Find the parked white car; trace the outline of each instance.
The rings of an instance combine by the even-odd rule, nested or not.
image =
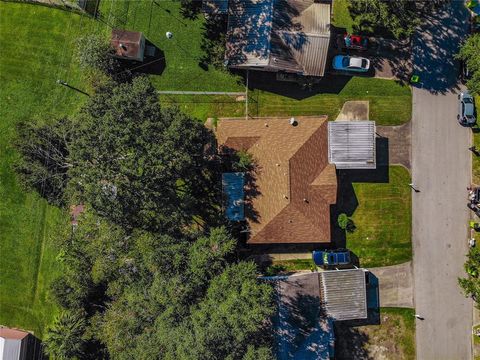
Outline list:
[[[462,92],[458,95],[459,103],[458,113],[457,118],[461,125],[471,126],[476,123],[475,113],[474,100],[473,96],[467,91],[466,92]]]

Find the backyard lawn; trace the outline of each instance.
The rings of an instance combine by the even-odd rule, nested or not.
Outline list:
[[[347,233],[347,247],[358,256],[362,267],[372,267],[392,265],[401,263],[411,260],[412,255],[411,234],[411,188],[407,185],[411,182],[409,173],[403,166],[389,166],[389,183],[353,183],[354,190],[358,201],[358,206],[353,214],[352,219],[356,227],[353,233]]]
[[[50,121],[61,115],[74,111],[83,101],[85,96],[55,84],[57,79],[63,79],[78,87],[82,87],[78,71],[71,64],[72,46],[76,36],[85,31],[92,31],[96,25],[90,20],[68,12],[35,5],[0,2],[0,78],[2,85],[0,96],[0,196],[0,247],[1,251],[0,264],[0,324],[33,330],[39,338],[53,318],[57,310],[47,293],[50,282],[62,271],[55,259],[57,255],[53,240],[58,228],[65,225],[66,215],[58,209],[50,206],[35,193],[26,192],[20,187],[12,170],[12,163],[17,155],[10,145],[15,132],[15,123],[21,120],[35,120]]]
[[[202,39],[205,27],[205,21],[201,13],[190,20],[182,15],[182,8],[179,1],[155,1],[101,0],[100,11],[103,19],[112,26],[141,31],[145,34],[146,38],[164,52],[165,66],[161,74],[153,74],[151,78],[157,88],[162,91],[207,91],[240,92],[245,90],[242,77],[233,75],[226,71],[200,65],[204,52],[202,48]],[[253,71],[250,75],[249,116],[326,114],[333,118],[337,116],[345,100],[370,100],[370,117],[380,125],[396,125],[409,121],[411,117],[411,92],[409,86],[403,86],[389,80],[357,77],[349,78],[338,77],[327,79],[311,91],[303,90],[298,85],[270,80],[265,80],[263,75]],[[161,100],[166,104],[176,104],[185,111],[203,120],[208,117],[235,116],[245,116],[245,104],[243,98],[207,95],[162,95]],[[172,39],[167,39],[165,34],[168,30],[173,33]],[[274,93],[265,89],[273,89]]]
[[[357,326],[353,327],[341,322],[335,325],[337,339],[336,346],[336,359],[378,359],[401,360],[411,360],[415,359],[415,321],[413,309],[399,308],[380,308],[380,325],[375,325]]]

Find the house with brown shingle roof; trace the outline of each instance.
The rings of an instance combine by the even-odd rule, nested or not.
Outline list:
[[[330,224],[330,206],[336,203],[337,185],[335,166],[328,161],[328,125],[327,116],[312,116],[310,117],[284,118],[262,118],[250,120],[240,119],[220,119],[216,129],[217,141],[222,152],[244,150],[251,154],[256,164],[252,182],[255,189],[245,188],[245,215],[249,228],[249,244],[294,243],[326,243],[331,241]]]

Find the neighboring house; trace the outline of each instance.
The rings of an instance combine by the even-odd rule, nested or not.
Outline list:
[[[328,127],[329,155],[329,162],[335,165],[337,169],[376,169],[376,129],[374,121],[337,121],[329,122]]]
[[[24,360],[31,359],[35,358],[31,351],[34,347],[35,338],[27,332],[9,328],[3,327],[0,330],[0,360]]]
[[[334,358],[335,337],[334,330],[334,322],[348,320],[367,320],[367,298],[366,271],[362,269],[349,269],[318,272],[297,275],[267,277],[263,278],[273,283],[275,288],[278,313],[273,322],[275,339],[276,358],[280,360],[326,360]]]
[[[137,32],[129,31],[121,29],[112,29],[111,44],[115,51],[115,56],[121,59],[143,62],[145,54],[145,38],[141,32]]]
[[[327,243],[331,241],[330,220],[330,206],[336,203],[337,191],[337,180],[335,166],[328,163],[328,122],[326,116],[311,116],[313,117],[244,119],[220,119],[215,130],[221,153],[244,150],[251,154],[255,163],[255,171],[248,175],[253,177],[252,181],[247,181],[245,188],[245,218],[249,227],[249,244],[294,243]]]
[[[327,61],[330,39],[331,1],[307,0],[229,0],[226,60],[230,68],[246,69],[293,73],[308,76],[323,77],[325,72]]]

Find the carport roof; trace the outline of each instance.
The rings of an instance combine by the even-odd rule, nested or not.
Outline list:
[[[374,121],[337,121],[329,122],[328,127],[329,157],[329,162],[336,165],[337,169],[376,169],[376,153],[375,134],[376,130]]]
[[[366,290],[365,271],[362,269],[350,269],[346,270],[338,270],[321,272],[321,291],[325,308],[328,315],[335,320],[344,320],[363,319],[367,318],[367,303]]]

